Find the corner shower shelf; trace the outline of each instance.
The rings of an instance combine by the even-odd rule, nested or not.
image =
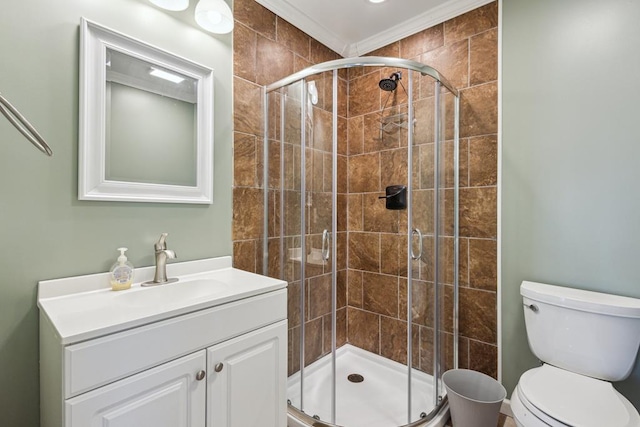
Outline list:
[[[393,130],[398,128],[405,129],[409,129],[409,124],[408,117],[407,113],[400,113],[380,118],[380,130],[385,132],[389,132]],[[414,125],[416,122],[416,118],[413,121]]]

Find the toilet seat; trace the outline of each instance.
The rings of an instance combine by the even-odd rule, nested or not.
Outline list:
[[[614,389],[611,383],[577,374],[546,364],[541,367],[532,369],[524,373],[520,379],[512,400],[516,398],[529,413],[529,418],[533,415],[540,421],[552,426],[609,427],[640,427],[640,416],[634,407],[627,399]],[[534,422],[523,425],[539,425]]]
[[[518,386],[511,395],[510,404],[514,420],[518,427],[570,427],[565,424],[553,419],[540,411],[523,397],[521,398],[518,393]]]

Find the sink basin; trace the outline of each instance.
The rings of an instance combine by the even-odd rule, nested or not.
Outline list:
[[[154,278],[155,266],[143,267],[136,270],[137,282],[131,289],[112,293],[108,273],[104,273],[41,281],[38,288],[38,307],[54,326],[62,344],[69,345],[169,319],[186,314],[209,309],[255,296],[286,289],[286,282],[240,270],[232,267],[231,256],[172,263],[169,267],[169,276],[179,278],[179,282],[142,288],[139,284]]]
[[[205,298],[209,298],[229,291],[231,287],[229,284],[213,279],[196,279],[149,287],[140,287],[134,290],[121,292],[116,297],[116,301],[120,304],[132,307],[157,306],[170,305]]]

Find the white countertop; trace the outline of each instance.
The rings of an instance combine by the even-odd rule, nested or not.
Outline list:
[[[59,335],[61,343],[67,345],[113,333],[257,295],[286,288],[286,282],[232,268],[230,256],[167,265],[167,277],[180,277],[179,282],[142,288],[139,284],[153,277],[154,267],[135,269],[135,282],[131,289],[122,291],[112,291],[109,285],[109,274],[105,273],[44,281],[39,282],[38,303],[41,313],[47,317]]]

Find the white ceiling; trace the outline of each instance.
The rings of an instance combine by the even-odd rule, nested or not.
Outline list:
[[[376,5],[367,0],[254,0],[344,57],[359,56],[459,15],[488,3],[493,0],[387,0]]]

